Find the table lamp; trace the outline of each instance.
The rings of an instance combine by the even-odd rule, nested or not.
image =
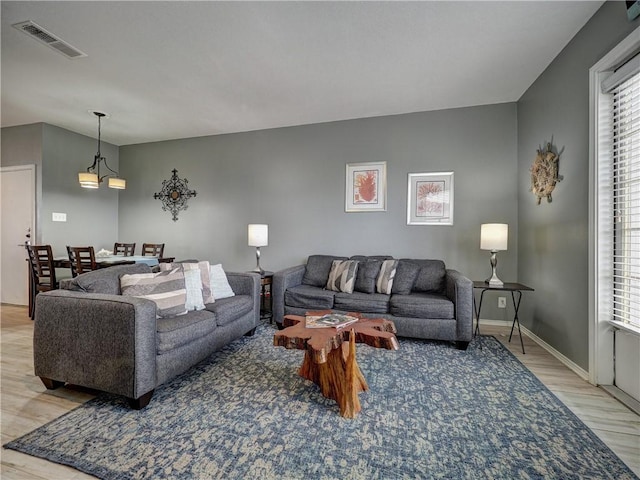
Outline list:
[[[505,284],[498,278],[496,273],[497,259],[496,255],[498,251],[503,251],[507,250],[508,240],[508,224],[503,224],[494,223],[490,224],[481,224],[481,243],[480,248],[483,250],[490,250],[491,252],[490,262],[492,269],[492,276],[484,282],[489,284],[489,286],[497,287],[501,287]]]
[[[264,270],[260,267],[260,246],[268,246],[268,225],[264,224],[248,224],[248,245],[256,247],[256,256],[257,266],[253,271],[261,274],[262,275],[264,274]]]

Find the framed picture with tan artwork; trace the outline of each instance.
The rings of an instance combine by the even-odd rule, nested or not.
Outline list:
[[[379,212],[386,211],[386,162],[375,162],[373,163],[354,163],[346,165],[346,179],[345,212]]]
[[[453,225],[454,199],[454,172],[440,172],[438,173],[409,173],[408,180],[407,225]]]

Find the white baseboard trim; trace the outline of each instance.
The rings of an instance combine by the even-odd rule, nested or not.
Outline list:
[[[556,358],[568,368],[571,370],[584,380],[589,382],[589,373],[554,348],[525,327],[521,325],[521,331],[536,343],[547,351]],[[485,319],[480,319],[480,326],[484,325],[505,326],[511,327],[512,321]]]

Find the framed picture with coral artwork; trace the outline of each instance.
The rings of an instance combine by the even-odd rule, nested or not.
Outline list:
[[[354,163],[346,165],[346,177],[345,212],[377,212],[386,211],[386,162],[375,162],[373,163]]]
[[[408,180],[407,225],[453,225],[454,188],[453,177],[453,172],[440,172],[438,173],[409,173]]]

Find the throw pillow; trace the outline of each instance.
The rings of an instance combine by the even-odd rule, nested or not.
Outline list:
[[[174,269],[157,273],[131,274],[125,274],[120,277],[120,287],[123,295],[149,299],[155,302],[157,306],[157,316],[164,318],[172,317],[187,313],[185,306],[186,302],[186,290],[184,273],[179,269]]]
[[[348,260],[343,261],[339,260],[333,260],[326,285],[327,290],[337,291],[347,293],[353,293],[358,269],[358,261]]]
[[[421,269],[420,266],[405,260],[400,260],[398,263],[395,276],[393,280],[392,289],[392,294],[409,295],[410,293]]]
[[[235,296],[235,294],[230,286],[226,275],[221,264],[210,265],[210,282],[214,300],[218,300]]]
[[[376,289],[378,293],[387,294],[392,294],[392,289],[393,283],[396,272],[398,261],[396,260],[386,260],[382,263],[380,271],[378,275],[376,285]]]
[[[202,292],[203,288],[199,269],[185,269],[184,272],[186,291],[186,301],[185,308],[190,311],[193,310],[201,310],[205,309]]]
[[[181,267],[185,271],[192,269],[199,270],[201,279],[203,303],[213,303],[214,297],[211,289],[209,268],[210,266],[209,261],[191,262],[181,261],[183,262],[165,263],[159,263],[160,271],[164,271]]]
[[[359,262],[357,276],[354,290],[358,292],[367,293],[375,293],[376,289],[376,280],[382,264],[382,260],[364,260]]]

